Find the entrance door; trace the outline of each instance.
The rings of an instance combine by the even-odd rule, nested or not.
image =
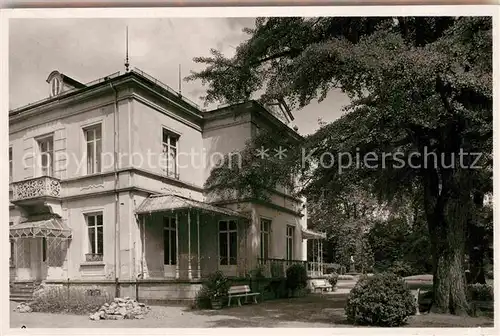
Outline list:
[[[47,243],[47,238],[36,238],[37,253],[36,260],[34,264],[35,274],[35,279],[40,281],[46,279],[47,275],[48,265],[47,260],[48,262],[47,254],[48,250]]]

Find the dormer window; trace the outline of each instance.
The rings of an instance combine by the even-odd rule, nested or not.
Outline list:
[[[50,97],[57,96],[65,91],[83,88],[85,87],[85,85],[72,78],[65,75],[57,71],[52,71],[49,75],[46,81],[49,83]]]
[[[61,81],[59,77],[54,77],[51,81],[50,85],[51,89],[51,96],[55,96],[59,94],[61,91],[62,85]]]

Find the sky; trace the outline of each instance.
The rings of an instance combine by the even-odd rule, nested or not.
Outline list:
[[[46,80],[51,71],[56,70],[83,83],[86,83],[124,69],[126,30],[127,25],[129,30],[129,54],[131,67],[136,67],[142,70],[177,90],[179,86],[179,63],[181,67],[181,77],[187,76],[191,70],[200,70],[204,66],[193,62],[193,57],[208,56],[211,48],[217,49],[227,56],[233,56],[236,47],[249,36],[242,32],[243,27],[254,27],[254,18],[171,18],[121,19],[48,19],[11,19],[9,26],[9,109],[15,108],[48,97],[50,88]],[[349,99],[340,91],[332,91],[320,105],[314,101],[306,107],[293,113],[295,117],[294,125],[298,126],[300,133],[304,135],[313,133],[318,127],[318,118],[329,123],[342,115],[341,108],[349,103]],[[182,81],[182,94],[202,106],[201,96],[206,92],[200,81],[190,82]]]

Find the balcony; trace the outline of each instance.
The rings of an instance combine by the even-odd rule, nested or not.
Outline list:
[[[15,182],[11,184],[12,190],[12,197],[11,202],[29,201],[33,200],[51,198],[56,198],[60,197],[61,192],[61,188],[60,181],[55,178],[47,176],[41,176],[43,177],[32,178],[32,179]]]

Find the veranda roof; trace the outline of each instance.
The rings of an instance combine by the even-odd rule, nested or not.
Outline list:
[[[326,233],[318,232],[307,229],[302,229],[302,237],[305,239],[326,239]]]
[[[32,218],[27,221],[16,224],[9,227],[9,234],[11,238],[36,238],[40,237],[51,238],[62,238],[64,239],[71,238],[71,229],[65,224],[61,218],[55,217],[43,217],[41,218]]]
[[[146,214],[158,212],[187,209],[191,208],[200,209],[204,211],[221,214],[229,216],[247,218],[245,214],[229,209],[213,205],[177,195],[170,195],[152,195],[143,201],[136,210],[136,214]]]

